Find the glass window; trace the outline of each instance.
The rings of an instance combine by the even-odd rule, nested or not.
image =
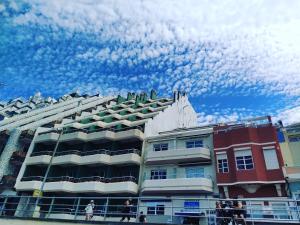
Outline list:
[[[289,137],[289,142],[300,142],[300,137],[295,136],[293,137]]]
[[[164,215],[165,207],[166,206],[159,204],[161,205],[157,205],[149,206],[147,208],[147,214],[150,215]]]
[[[204,177],[204,168],[198,167],[187,167],[186,169],[185,167],[186,177],[187,178],[191,178]]]
[[[159,179],[167,179],[167,173],[166,169],[154,169],[156,170],[151,170],[151,175],[150,179],[152,180]]]
[[[217,162],[218,172],[221,173],[227,173],[229,172],[228,161],[226,153],[222,154],[217,154]]]
[[[252,150],[237,150],[239,151],[235,151],[236,165],[238,170],[246,170],[253,169],[254,167],[251,151]]]
[[[203,147],[203,141],[201,140],[192,140],[190,141],[186,141],[186,148],[194,148]]]
[[[278,169],[279,169],[279,165],[277,156],[276,151],[274,148],[272,149],[264,149],[263,152],[266,166],[267,170]]]
[[[154,144],[153,147],[153,151],[164,151],[168,150],[168,143],[161,143],[159,144]]]

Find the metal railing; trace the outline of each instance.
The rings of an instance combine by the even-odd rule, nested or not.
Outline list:
[[[59,156],[72,154],[80,156],[85,156],[89,155],[102,154],[111,155],[109,156],[118,155],[132,153],[140,155],[141,154],[141,150],[133,148],[129,148],[131,149],[112,150],[106,149],[98,149],[85,151],[81,150],[75,150],[57,151],[55,155],[55,156]],[[49,155],[51,156],[53,153],[53,151],[37,151],[39,152],[34,152],[30,155],[32,156]]]
[[[128,176],[114,177],[108,178],[100,176],[95,176],[81,177],[63,176],[60,176],[56,177],[47,177],[46,182],[60,182],[65,181],[74,183],[89,182],[93,181],[96,182],[111,183],[118,182],[122,182],[131,181],[136,183],[137,181],[137,179],[133,176]],[[42,176],[28,176],[22,178],[21,181],[42,181],[44,177]]]
[[[212,177],[200,172],[201,173],[196,172],[194,173],[187,173],[189,174],[183,173],[167,173],[163,174],[151,175],[145,176],[145,180],[155,180],[172,179],[178,179],[183,178],[188,179],[199,178],[197,179],[202,178],[211,179],[212,181]]]
[[[148,222],[152,222],[164,224],[170,223],[177,224],[182,224],[191,221],[187,224],[197,224],[206,222],[211,225],[216,224],[227,224],[231,221],[239,221],[241,224],[244,219],[249,224],[263,223],[282,224],[292,223],[299,224],[299,219],[300,201],[292,199],[228,199],[206,198],[140,197],[44,197],[40,197],[39,205],[35,205],[36,197],[28,196],[0,196],[0,216],[8,216],[26,218],[63,219],[72,221],[85,219],[85,209],[92,199],[95,205],[93,209],[93,216],[91,220],[98,221],[119,221],[123,217],[128,217],[133,221],[137,221],[141,211],[146,215]],[[235,202],[243,203],[243,208],[237,208],[233,206]],[[221,202],[221,208],[216,208],[216,202]],[[129,198],[130,204],[125,207],[124,204]],[[243,214],[244,218],[238,217],[239,214]]]

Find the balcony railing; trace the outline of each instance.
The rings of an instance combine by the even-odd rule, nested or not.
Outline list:
[[[117,128],[110,127],[106,128],[99,128],[90,130],[87,128],[72,128],[68,130],[65,130],[64,129],[63,134],[76,133],[74,132],[92,133],[104,131],[107,131],[118,132],[130,130],[135,129],[137,129],[143,132],[143,127],[139,126],[131,126],[133,127]],[[60,133],[60,131],[55,129],[53,129],[51,130],[39,133],[39,135],[42,135],[52,133]]]
[[[186,179],[203,178],[211,179],[213,178],[209,175],[206,175],[202,173],[196,173],[180,174],[175,173],[171,174],[163,174],[146,176],[145,179],[146,180],[152,180],[169,179],[182,179],[182,178]]]
[[[130,149],[126,149],[118,150],[114,151],[114,150],[103,149],[91,150],[87,151],[77,150],[72,150],[60,151],[56,152],[55,156],[60,156],[73,154],[74,155],[83,156],[100,154],[104,154],[112,156],[117,155],[127,154],[132,153],[140,155],[141,154],[141,150],[140,150],[132,148]],[[41,151],[37,152],[33,152],[31,155],[31,156],[50,155],[50,157],[53,153],[53,151]]]
[[[46,178],[46,182],[61,182],[65,181],[74,183],[91,182],[113,183],[118,182],[126,182],[128,181],[135,182],[136,184],[137,180],[134,176],[129,176],[115,177],[107,178],[100,176],[96,176],[82,177],[78,178],[69,176],[60,176],[58,177],[50,177]],[[43,181],[44,177],[42,176],[27,176],[29,177],[24,177],[20,180],[23,181]]]
[[[85,220],[85,209],[87,204],[93,199],[95,206],[93,213],[92,223],[113,223],[113,221],[120,221],[122,216],[130,216],[133,222],[138,221],[139,213],[141,209],[149,207],[149,200],[153,202],[160,202],[160,207],[164,210],[162,214],[151,214],[144,211],[148,223],[163,224],[181,224],[183,217],[195,218],[199,220],[198,224],[207,224],[208,220],[214,224],[216,220],[222,221],[225,219],[233,224],[237,223],[231,215],[238,209],[232,207],[232,202],[237,201],[243,203],[246,220],[247,224],[275,224],[279,225],[286,224],[299,224],[300,215],[299,200],[290,199],[267,198],[263,199],[237,199],[201,198],[183,197],[185,198],[175,197],[134,197],[130,196],[116,197],[83,196],[77,197],[65,197],[60,196],[50,197],[44,196],[40,198],[39,207],[34,207],[36,203],[36,197],[28,196],[0,196],[0,200],[2,204],[0,210],[0,217],[4,217],[3,220],[8,220],[8,217],[14,218],[27,219],[27,221],[34,217],[36,222],[40,218],[44,221],[59,223],[59,219],[63,222],[69,221],[75,223],[81,222]],[[226,204],[226,212],[232,211],[232,213],[217,213],[216,207],[216,203],[221,201]],[[130,213],[124,213],[124,207],[123,203],[129,199],[131,200]],[[185,202],[191,203],[189,206]]]

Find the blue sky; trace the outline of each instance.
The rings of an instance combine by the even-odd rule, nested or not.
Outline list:
[[[28,97],[39,91],[45,96],[57,97],[65,93],[78,90],[82,93],[98,93],[105,95],[120,93],[124,94],[128,91],[150,91],[153,87],[162,96],[170,96],[173,90],[182,90],[187,92],[198,114],[199,124],[221,121],[234,120],[264,115],[273,115],[275,120],[281,119],[287,124],[300,120],[300,1],[288,0],[218,1],[201,0],[189,1],[153,0],[149,1],[129,0],[106,1],[88,0],[53,0],[49,1],[27,0],[14,1],[2,0],[0,4],[0,83],[6,84],[0,88],[0,100],[7,100],[21,96]]]

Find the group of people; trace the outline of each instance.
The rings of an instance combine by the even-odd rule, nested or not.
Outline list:
[[[124,203],[121,213],[122,213],[122,217],[120,221],[122,222],[127,218],[128,223],[130,221],[131,211],[132,206],[133,206],[130,200],[126,200]],[[86,220],[91,220],[93,216],[93,212],[95,207],[94,201],[92,199],[88,205],[87,205],[85,209],[86,215]],[[141,223],[146,223],[146,215],[143,214],[143,211],[141,211],[139,215],[138,220]]]
[[[216,219],[217,225],[228,225],[231,221],[233,225],[246,225],[246,220],[245,222],[246,214],[246,210],[242,203],[242,202],[236,200],[232,202],[231,201],[227,201],[224,203],[220,202],[216,202]]]

